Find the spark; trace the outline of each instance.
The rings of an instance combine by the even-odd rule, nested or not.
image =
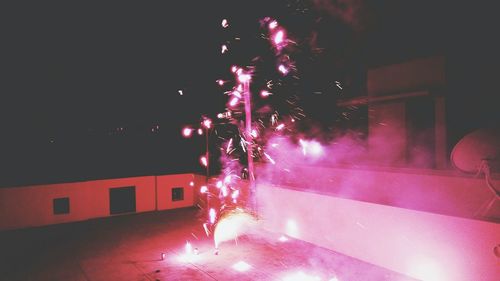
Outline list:
[[[234,190],[231,196],[233,200],[234,199],[238,198],[239,194],[239,190],[235,190],[235,192]]]
[[[228,143],[227,147],[226,148],[226,153],[230,153],[229,152],[232,146],[233,138],[231,138]]]
[[[285,75],[287,74],[289,70],[282,64],[280,64],[278,68],[278,69],[281,73]]]
[[[224,80],[219,79],[215,81],[217,82],[219,86],[223,86],[225,82]]]
[[[219,190],[223,185],[222,181],[217,181],[216,186]]]
[[[283,129],[284,129],[285,125],[282,123],[280,124],[276,127],[277,132],[278,131],[279,131]]]
[[[228,51],[228,49],[227,44],[226,46],[225,44],[221,46],[221,54],[223,54]]]
[[[239,68],[238,67],[233,65],[231,68],[231,72],[234,73],[236,73],[237,72]]]
[[[269,161],[270,161],[274,166],[275,162],[268,154],[264,152],[264,154]]]
[[[183,90],[178,90],[179,95],[183,96],[181,95],[183,95]]]
[[[336,86],[340,89],[342,90],[343,89],[340,82],[339,81],[335,81]]]
[[[206,234],[208,237],[210,232],[207,225],[207,223],[204,223],[203,226]]]
[[[274,41],[274,44],[279,45],[283,43],[285,39],[285,34],[283,30],[280,30],[275,33],[273,41]]]
[[[244,140],[242,138],[240,141],[240,144],[244,152],[246,152],[246,144]]]
[[[203,133],[203,131],[200,127],[197,131],[198,135],[202,135]]]
[[[201,186],[200,191],[200,193],[204,194],[204,192],[205,194],[208,190],[207,186],[203,185],[205,186]]]
[[[229,105],[230,107],[234,107],[239,101],[239,98],[238,97],[234,97],[230,100]]]
[[[261,97],[262,97],[264,98],[269,96],[273,93],[270,93],[270,92],[266,90],[262,90],[260,93]]]
[[[212,128],[211,127],[212,121],[210,119],[206,118],[205,120],[204,118],[203,125],[204,127],[208,129]]]
[[[189,184],[192,188],[194,186],[194,182],[192,181],[191,180]]]
[[[223,28],[227,28],[229,26],[228,21],[227,19],[223,19],[221,23],[221,24]]]
[[[209,211],[209,219],[211,224],[213,224],[215,222],[216,214],[215,210],[212,207]]]
[[[269,28],[269,29],[273,30],[274,29],[278,26],[278,22],[275,20],[274,20],[270,22],[268,26]]]
[[[251,79],[251,75],[247,73],[240,73],[238,76],[238,80],[242,83],[249,82]]]
[[[250,134],[253,138],[257,138],[258,137],[258,133],[256,129],[252,129],[250,133]]]
[[[276,114],[273,114],[271,117],[271,124],[273,125],[277,122],[277,118]]]
[[[236,91],[240,92],[239,93],[243,92],[243,85],[241,84],[239,84],[236,89]]]
[[[205,167],[209,166],[208,165],[208,162],[206,156],[201,156],[200,159],[201,164]]]
[[[184,127],[186,128],[183,128],[182,133],[183,136],[187,138],[192,136],[193,129],[188,127]]]
[[[221,193],[222,197],[227,197],[228,195],[228,190],[226,185],[223,185],[221,188]]]

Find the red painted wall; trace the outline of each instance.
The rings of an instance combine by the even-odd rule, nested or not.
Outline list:
[[[109,195],[109,189],[118,187],[135,186],[136,198],[136,213],[159,210],[193,206],[195,201],[193,189],[204,181],[204,177],[191,174],[182,174],[180,175],[148,176],[87,181],[83,182],[67,183],[8,188],[0,188],[0,230],[12,229],[78,221],[110,216]],[[69,197],[70,203],[70,213],[53,215],[53,198]],[[185,186],[184,201],[172,202],[170,188],[176,186]],[[156,186],[158,182],[158,205],[157,207]],[[195,186],[189,187],[190,180],[194,182]]]

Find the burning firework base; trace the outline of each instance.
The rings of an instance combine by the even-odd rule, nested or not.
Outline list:
[[[255,215],[240,207],[231,206],[222,211],[216,223],[210,227],[211,232],[207,236],[205,231],[196,226],[197,222],[193,221],[184,231],[193,231],[190,235],[186,235],[189,239],[165,251],[166,255],[160,265],[170,272],[170,276],[162,275],[169,280],[255,280],[314,281],[325,280],[329,281],[352,280],[414,280],[407,277],[311,244],[307,242],[295,239],[285,234],[273,233],[265,230]],[[178,269],[174,274],[172,268]],[[174,279],[181,275],[180,279]],[[214,240],[216,245],[214,249]]]

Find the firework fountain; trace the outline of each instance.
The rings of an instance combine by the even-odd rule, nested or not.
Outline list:
[[[268,109],[270,105],[266,105],[266,112],[273,112],[263,117],[252,120],[253,113],[251,84],[253,76],[257,69],[253,65],[241,67],[233,65],[230,69],[234,76],[235,86],[224,93],[229,96],[226,111],[216,115],[221,123],[213,122],[207,117],[203,117],[199,125],[198,134],[205,134],[206,148],[205,154],[200,157],[200,163],[206,170],[207,184],[201,187],[199,191],[203,199],[200,207],[207,214],[207,218],[203,225],[205,232],[207,236],[213,235],[215,247],[215,253],[218,254],[218,246],[221,242],[235,238],[244,226],[258,218],[258,212],[256,198],[256,192],[254,160],[259,160],[270,163],[275,164],[274,158],[266,151],[265,137],[268,132],[281,134],[292,127],[280,120],[280,115],[277,111]],[[288,39],[286,30],[274,19],[267,17],[260,21],[261,26],[265,31],[261,37],[268,40],[276,59],[276,73],[280,76],[287,76],[293,71],[294,67],[289,55],[285,53],[287,45],[292,41]],[[220,124],[227,124],[228,122],[237,126],[237,133],[225,140],[221,147],[223,170],[220,177],[215,180],[210,178],[210,157],[214,157],[209,153],[209,132]],[[264,89],[260,90],[260,97],[264,99],[272,95],[273,81],[267,79]],[[194,130],[193,126],[183,128],[182,133],[184,137],[191,137]],[[226,29],[231,25],[227,19],[222,19],[221,28]],[[222,87],[229,81],[219,79],[215,82]],[[221,54],[228,52],[228,47],[225,43],[221,48]],[[290,117],[289,119],[292,123],[301,117]],[[294,106],[295,102],[288,102]]]

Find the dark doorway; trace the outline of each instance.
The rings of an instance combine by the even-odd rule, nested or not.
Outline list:
[[[131,187],[111,188],[109,189],[110,207],[110,214],[119,214],[132,212],[136,212],[136,201],[135,186],[129,186]]]

